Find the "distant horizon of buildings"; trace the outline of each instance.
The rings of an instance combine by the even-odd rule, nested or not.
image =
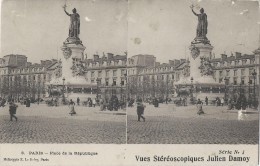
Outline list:
[[[127,93],[136,96],[142,93],[146,96],[165,96],[164,92],[174,93],[174,83],[178,81],[182,77],[189,77],[189,59],[169,59],[168,63],[161,63],[156,61],[156,57],[153,55],[138,54],[128,58],[127,54],[123,55],[115,55],[111,53],[104,54],[101,56],[94,53],[93,58],[86,58],[83,60],[85,67],[85,73],[84,77],[86,81],[86,87],[73,87],[78,90],[70,90],[77,93],[104,93],[109,95],[120,94],[121,99],[124,92],[124,98],[126,98],[124,89],[127,85]],[[59,64],[59,60],[55,59],[47,60],[41,60],[40,63],[34,63],[28,62],[28,58],[24,55],[10,54],[0,58],[0,96],[14,94],[18,96],[23,96],[44,97],[48,90],[47,85],[52,79],[61,76],[59,72],[57,72],[57,67]],[[221,54],[219,58],[213,57],[210,61],[213,67],[214,72],[213,77],[217,83],[224,83],[228,85],[241,85],[245,86],[249,84],[253,85],[254,79],[252,74],[254,71],[258,72],[259,61],[259,57],[254,54],[249,55],[237,52],[228,56],[227,54]],[[259,85],[259,73],[256,74],[255,85]],[[161,88],[165,90],[157,90]],[[113,87],[112,89],[108,87]]]

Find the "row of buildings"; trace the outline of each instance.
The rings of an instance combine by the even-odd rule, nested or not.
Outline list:
[[[122,99],[139,96],[144,98],[149,97],[160,97],[164,98],[168,97],[177,96],[177,91],[175,85],[182,77],[188,77],[190,73],[189,59],[175,59],[171,60],[167,63],[160,63],[156,61],[156,57],[152,55],[136,55],[128,58],[127,55],[116,55],[108,53],[101,56],[95,55],[90,59],[84,59],[83,62],[85,69],[83,74],[88,86],[83,89],[77,87],[70,89],[69,93],[78,93],[95,94],[98,96],[104,95],[106,99],[115,94]],[[11,96],[18,98],[28,96],[35,98],[41,97],[42,98],[50,95],[50,87],[49,83],[53,77],[57,77],[57,72],[60,61],[54,59],[50,60],[43,60],[38,64],[33,64],[28,61],[26,55],[17,55],[11,54],[0,58],[0,94],[2,97]],[[239,88],[249,95],[258,92],[259,78],[259,54],[254,54],[248,55],[237,52],[230,55],[222,54],[219,58],[215,58],[210,61],[214,71],[213,77],[217,83],[222,83],[227,88]]]

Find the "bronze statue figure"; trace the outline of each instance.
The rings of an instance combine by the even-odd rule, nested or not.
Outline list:
[[[193,9],[193,6],[191,6],[192,11],[194,14],[195,15],[198,17],[198,21],[196,37],[202,38],[206,38],[207,30],[208,23],[207,20],[207,16],[205,12],[204,14],[204,10],[202,7],[200,10],[200,14],[195,13]]]
[[[78,14],[76,9],[75,8],[71,11],[74,13],[70,14],[66,11],[66,5],[64,5],[63,8],[64,8],[64,12],[69,16],[70,16],[70,22],[69,33],[69,37],[73,37],[78,38],[80,33],[80,15]]]

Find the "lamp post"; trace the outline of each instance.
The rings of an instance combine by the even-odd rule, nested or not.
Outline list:
[[[256,102],[256,94],[255,90],[256,80],[256,76],[257,74],[255,70],[254,71],[253,73],[252,73],[254,81],[254,85],[253,98],[253,106],[256,108],[257,107]]]
[[[252,106],[251,105],[250,99],[251,101],[250,96],[250,87],[251,81],[249,81],[248,84],[248,107]]]
[[[242,92],[242,84],[241,82],[239,87],[240,87],[239,91],[240,89],[239,96],[241,96]]]
[[[62,101],[64,105],[65,103],[65,97],[64,92],[65,94],[64,90],[65,92],[65,80],[64,76],[62,80],[63,82],[63,88],[62,93],[63,91],[62,96]]]
[[[40,100],[39,102],[40,98],[40,81],[38,79],[38,98],[37,102],[38,106],[39,104]]]
[[[224,79],[225,83],[225,93],[224,100],[226,103],[227,99],[227,83],[228,79],[226,78]]]
[[[98,98],[99,86],[99,79],[98,78],[96,79],[97,85],[96,98],[97,100]]]
[[[166,104],[168,104],[168,91],[169,87],[168,89],[168,83],[169,75],[167,73],[166,80]]]
[[[122,101],[122,87],[124,83],[121,79],[120,86],[120,101]]]
[[[128,89],[127,76],[127,70],[125,74],[124,73],[125,81],[125,98],[124,96],[125,109],[127,108],[127,97]]]
[[[194,80],[192,76],[191,79],[191,99],[193,105],[193,80]]]

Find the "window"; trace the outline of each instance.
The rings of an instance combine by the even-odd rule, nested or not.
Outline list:
[[[247,61],[245,58],[243,61],[242,59],[242,65],[245,65]]]
[[[244,76],[245,74],[245,69],[241,69],[241,75]]]
[[[105,79],[105,83],[107,87],[109,84],[109,79]]]
[[[241,84],[244,85],[245,83],[245,78],[243,78],[245,77],[241,78]]]
[[[95,83],[94,79],[91,79],[91,83]]]
[[[233,78],[234,82],[234,85],[237,85],[237,78]]]
[[[235,65],[239,65],[239,60],[236,60],[235,63]]]
[[[115,87],[116,83],[116,79],[113,79],[113,84]]]
[[[237,76],[237,70],[234,70],[234,76]]]
[[[228,63],[227,61],[227,66],[231,66],[231,61],[229,61]]]
[[[254,71],[255,70],[251,68],[250,70],[249,68],[249,75],[251,76]]]
[[[219,76],[222,77],[223,76],[223,72],[221,71],[219,71]]]
[[[228,70],[226,70],[226,76],[229,76],[230,75],[230,71]]]
[[[113,76],[114,78],[117,74],[117,70],[113,70]]]
[[[98,77],[101,77],[102,73],[102,71],[98,71]]]
[[[106,77],[109,77],[109,70],[106,70]]]
[[[250,64],[254,64],[254,59],[250,59]]]
[[[121,76],[124,76],[125,72],[125,70],[121,70]]]
[[[95,76],[95,72],[91,72],[91,77],[94,77]]]

